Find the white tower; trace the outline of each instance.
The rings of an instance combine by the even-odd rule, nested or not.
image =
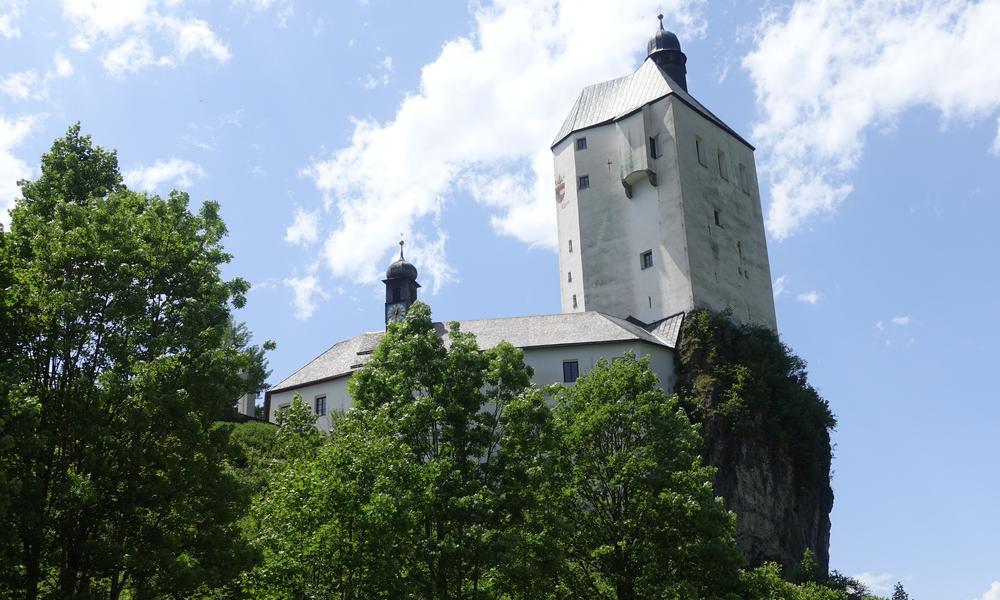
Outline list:
[[[647,324],[692,308],[732,309],[733,319],[776,328],[770,271],[752,146],[687,93],[685,59],[675,34],[664,30],[661,26],[648,43],[648,57],[633,74],[584,88],[553,143],[561,273],[561,304],[563,312],[593,310],[624,318],[632,317]]]

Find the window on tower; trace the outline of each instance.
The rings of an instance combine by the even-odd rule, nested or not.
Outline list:
[[[567,383],[575,382],[579,376],[579,366],[577,360],[567,360],[563,362],[563,366],[564,382]]]
[[[401,301],[401,288],[399,287],[395,287],[394,286],[392,295],[393,297],[393,302],[397,302]]]
[[[649,145],[651,158],[655,159],[660,157],[656,136],[649,138]]]
[[[581,190],[589,188],[589,175],[583,175],[578,177],[578,189]]]
[[[653,267],[653,261],[652,250],[648,250],[641,253],[640,258],[641,269],[647,269]]]
[[[743,192],[749,195],[749,182],[747,169],[744,164],[739,164],[739,181],[741,189]]]
[[[729,180],[728,170],[727,166],[725,153],[722,151],[718,151],[718,160],[719,172],[720,176],[725,180]]]
[[[574,293],[572,296],[572,306],[574,309],[578,308],[578,304],[577,297]]]
[[[570,272],[568,272],[568,276],[567,280],[568,282],[572,282],[572,273]]]
[[[576,138],[576,150],[578,151],[587,150],[587,141],[586,137]]]
[[[701,137],[696,136],[695,143],[696,141],[696,149],[698,161],[702,166],[707,167],[707,158],[705,150],[705,144]]]
[[[720,209],[714,209],[714,219],[715,225],[721,227],[721,221],[720,216],[721,212]]]
[[[573,251],[573,242],[571,238],[569,241],[568,239],[568,250],[571,254]]]

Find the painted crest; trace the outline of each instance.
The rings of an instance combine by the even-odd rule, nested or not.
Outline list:
[[[565,198],[565,179],[561,175],[556,178],[555,191],[556,195],[557,203],[561,204]]]

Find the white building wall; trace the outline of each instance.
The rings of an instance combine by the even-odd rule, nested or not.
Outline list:
[[[534,370],[533,383],[540,387],[563,382],[563,361],[574,360],[578,362],[580,375],[590,371],[601,358],[610,360],[622,356],[630,350],[638,356],[650,356],[650,367],[668,393],[673,389],[676,379],[672,352],[669,348],[644,342],[634,341],[547,347],[525,349],[524,362]],[[326,396],[327,415],[317,418],[317,427],[323,431],[329,431],[331,427],[330,414],[336,412],[345,412],[353,406],[346,387],[350,375],[289,390],[272,393],[268,420],[273,423],[278,410],[291,404],[293,396],[297,393],[315,410],[315,398]]]
[[[731,306],[735,319],[776,327],[769,266],[753,153],[748,146],[671,95],[614,122],[578,131],[553,148],[556,178],[566,181],[565,198],[557,208],[560,241],[561,303],[563,312],[573,312],[572,295],[577,295],[577,310],[593,310],[624,318],[631,316],[647,323],[700,306],[721,310]],[[640,253],[653,251],[653,268],[641,268]],[[699,164],[695,140],[702,139],[706,166]],[[728,180],[720,176],[718,156],[721,150]],[[656,138],[657,157],[648,156],[650,138]],[[589,177],[589,188],[577,190],[580,175]],[[576,139],[587,138],[587,150],[576,150]],[[631,199],[621,181],[627,176],[631,183]],[[746,186],[741,185],[740,164],[745,168]],[[721,227],[714,224],[715,209],[719,209]],[[566,282],[567,271],[573,271],[573,284]],[[647,169],[655,175],[656,186],[646,174]]]

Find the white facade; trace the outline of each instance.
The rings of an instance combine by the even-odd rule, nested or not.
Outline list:
[[[650,366],[666,391],[672,389],[675,382],[675,376],[672,349],[643,341],[624,341],[547,347],[525,348],[525,363],[534,370],[533,383],[539,387],[563,382],[563,364],[567,361],[577,361],[580,375],[593,368],[600,359],[612,359],[622,356],[628,351],[634,352],[637,357],[650,355]],[[325,398],[326,412],[317,418],[317,427],[323,431],[329,431],[331,427],[331,413],[349,411],[353,403],[346,387],[352,373],[348,373],[334,379],[306,384],[299,387],[270,393],[267,420],[274,423],[277,411],[291,404],[293,396],[298,393],[315,412],[317,399]]]
[[[770,272],[752,147],[720,123],[648,60],[633,75],[584,90],[553,149],[556,180],[562,311],[567,312],[594,310],[624,318],[631,317],[647,323],[696,308],[731,309],[735,319],[776,328]],[[630,98],[639,97],[640,106],[608,96],[607,89]],[[625,110],[606,119],[607,111]]]

